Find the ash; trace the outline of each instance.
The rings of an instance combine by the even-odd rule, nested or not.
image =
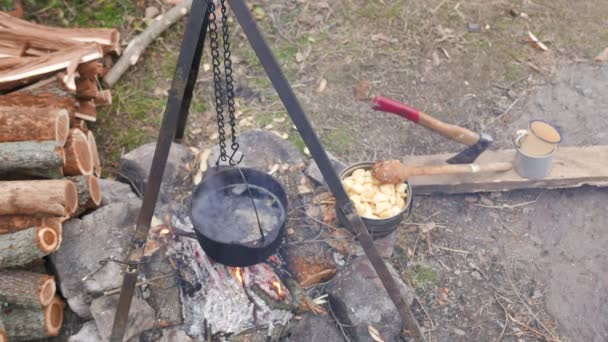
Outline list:
[[[268,265],[261,264],[247,268],[248,272],[255,273],[255,277],[244,274],[244,287],[233,275],[234,269],[214,262],[207,257],[197,241],[188,237],[180,236],[168,244],[167,256],[173,259],[177,265],[180,274],[181,282],[180,286],[185,324],[188,334],[197,340],[203,340],[204,326],[205,319],[214,334],[228,335],[240,333],[257,327],[274,326],[286,323],[293,315],[290,311],[270,308],[262,299],[247,287],[257,283],[269,282],[277,276]],[[174,218],[172,224],[179,230],[185,232],[194,232],[191,223],[187,218],[179,219]]]

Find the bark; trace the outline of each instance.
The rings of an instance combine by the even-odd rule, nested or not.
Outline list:
[[[56,284],[53,276],[18,270],[4,270],[0,269],[0,279],[3,279],[0,283],[0,301],[21,307],[38,308],[45,307],[49,305],[55,296],[56,292]]]
[[[7,90],[31,83],[61,70],[67,70],[66,75],[62,78],[62,82],[72,91],[76,91],[75,78],[75,70],[78,64],[103,57],[103,53],[97,44],[92,44],[88,45],[79,45],[42,56],[25,65],[4,70],[0,76],[0,90]]]
[[[93,174],[98,177],[101,177],[102,171],[99,155],[95,137],[91,131],[87,132],[87,137],[92,160],[93,168]]]
[[[34,107],[54,109],[64,109],[68,111],[70,118],[74,117],[78,103],[70,93],[64,89],[62,84],[56,78],[52,78],[35,84],[30,88],[24,88],[6,95],[0,96],[0,107]]]
[[[95,100],[78,100],[79,105],[75,116],[80,119],[92,122],[96,122],[97,112]]]
[[[130,67],[136,64],[140,57],[149,45],[162,33],[190,11],[192,0],[181,0],[180,3],[165,13],[160,15],[154,20],[150,24],[142,33],[130,41],[122,56],[115,64],[110,71],[104,78],[104,83],[110,87],[114,85],[126,71]]]
[[[0,142],[31,141],[41,141],[54,140],[57,146],[61,146],[65,145],[69,129],[69,116],[68,111],[61,109],[44,108],[34,107],[10,107],[2,106],[0,109]]]
[[[65,147],[66,161],[63,171],[65,175],[69,176],[93,174],[93,166],[88,139],[86,135],[80,130],[76,128],[71,128]]]
[[[63,312],[65,304],[57,295],[46,308],[24,308],[13,306],[3,307],[0,313],[0,319],[4,324],[7,336],[10,341],[19,341],[39,339],[58,335],[63,324]]]
[[[51,228],[42,226],[40,227],[34,227],[9,234],[0,235],[0,268],[12,267],[25,264],[54,252],[57,248],[58,244],[58,238],[56,232]]]
[[[72,216],[78,216],[84,212],[89,209],[97,208],[101,202],[101,193],[98,181],[96,177],[89,175],[85,176],[81,176],[71,177],[68,178],[73,181],[76,186],[78,193],[78,208]]]
[[[76,210],[78,201],[76,186],[70,180],[34,180],[32,181],[0,181],[0,215],[27,215],[43,217],[51,216],[60,217],[67,217]]]
[[[52,227],[56,226],[55,219],[61,224],[61,218],[49,217],[23,216],[24,215],[8,215],[4,216],[0,216],[0,234],[8,234],[35,226],[47,226]]]
[[[55,179],[63,177],[63,167],[65,163],[65,155],[63,147],[56,146],[56,141],[25,141],[21,142],[10,142],[0,143],[0,174],[3,179],[20,179],[43,178],[50,178]]]

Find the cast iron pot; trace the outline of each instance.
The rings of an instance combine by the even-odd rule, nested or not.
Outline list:
[[[410,185],[406,180],[407,190],[406,189],[407,195],[405,207],[399,214],[385,219],[371,219],[363,217],[362,219],[373,239],[380,238],[387,236],[397,229],[403,220],[411,216],[412,206],[412,190]],[[341,180],[351,175],[355,170],[359,169],[370,170],[375,163],[376,162],[362,162],[355,164],[348,167],[341,172],[339,176]],[[337,218],[342,225],[347,227],[347,219],[337,207],[336,209]]]
[[[247,267],[264,261],[276,251],[282,242],[287,220],[287,209],[288,205],[287,196],[281,184],[271,176],[263,172],[248,168],[240,168],[248,184],[255,185],[267,190],[277,197],[282,206],[283,214],[283,219],[279,226],[266,234],[265,238],[250,242],[238,243],[227,243],[218,241],[208,233],[213,230],[207,225],[214,223],[203,220],[197,221],[193,212],[196,201],[201,201],[204,197],[214,193],[219,189],[228,186],[238,184],[244,184],[242,176],[237,167],[216,167],[209,170],[201,182],[196,188],[193,193],[190,208],[190,217],[198,240],[202,248],[209,257],[222,264],[234,267]],[[226,230],[232,227],[225,227]]]

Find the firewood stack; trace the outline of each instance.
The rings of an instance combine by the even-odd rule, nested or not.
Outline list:
[[[40,262],[42,258],[61,247],[63,222],[100,206],[101,196],[98,179],[101,175],[101,167],[94,135],[86,125],[97,120],[97,107],[111,104],[110,90],[101,90],[100,81],[111,65],[112,57],[120,52],[118,31],[111,29],[78,29],[49,27],[28,22],[0,11],[0,108],[0,342],[35,339],[58,335],[62,325],[64,303],[56,294],[54,276],[28,271],[28,264]]]

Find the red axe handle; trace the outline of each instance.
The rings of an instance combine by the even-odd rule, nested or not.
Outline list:
[[[473,145],[478,142],[480,138],[479,134],[459,126],[446,123],[436,119],[431,116],[405,104],[380,95],[375,97],[372,101],[372,107],[374,110],[392,113],[419,124],[457,142],[464,144],[468,146]]]

